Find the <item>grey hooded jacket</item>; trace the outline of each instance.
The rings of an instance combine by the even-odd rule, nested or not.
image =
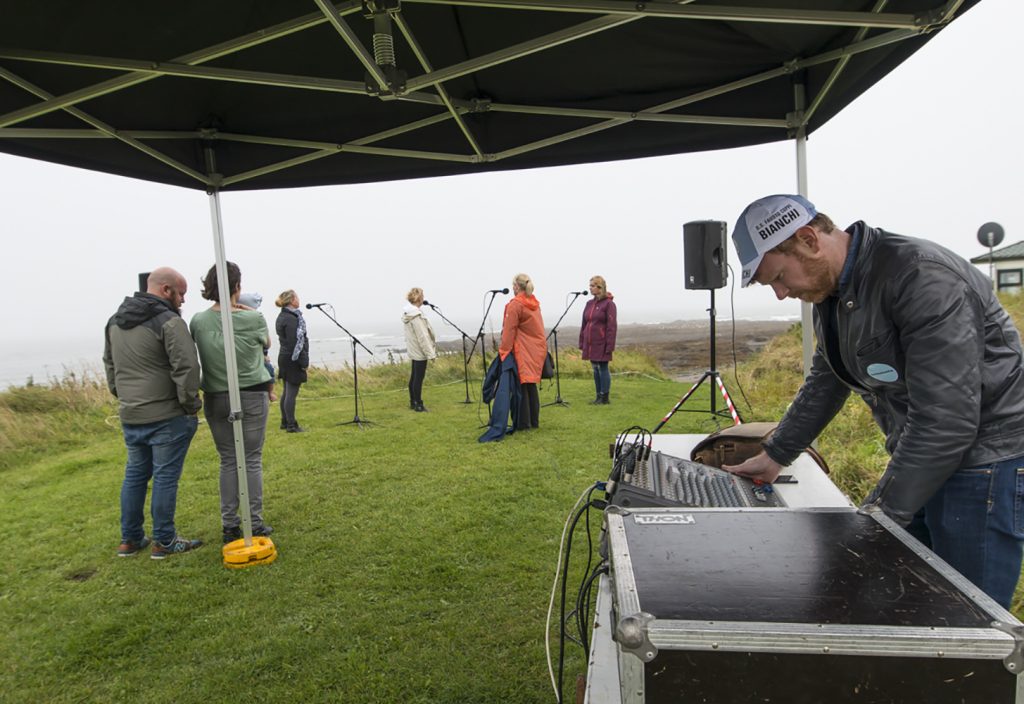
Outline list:
[[[166,300],[148,293],[137,293],[132,297],[126,298],[107,324],[105,331],[104,363],[109,389],[119,400],[119,415],[123,423],[134,425],[146,424],[197,413],[202,404],[199,395],[200,368],[196,347],[185,322]]]
[[[852,389],[866,402],[885,436],[890,462],[867,502],[876,505],[904,526],[958,468],[975,467],[1024,454],[1024,376],[1021,341],[1015,326],[995,296],[989,279],[965,260],[933,242],[889,233],[857,222],[846,230],[860,240],[851,275],[836,294],[813,308],[817,345],[810,373],[771,439],[764,444],[768,456],[784,465],[791,463],[840,410]]]

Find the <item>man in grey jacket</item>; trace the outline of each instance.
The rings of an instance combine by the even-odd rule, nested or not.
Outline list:
[[[151,506],[153,542],[150,557],[158,559],[197,548],[202,542],[177,535],[174,519],[178,484],[187,450],[196,431],[201,401],[198,394],[200,374],[196,347],[180,312],[188,284],[181,273],[163,266],[149,274],[146,292],[127,297],[108,322],[105,331],[104,363],[109,389],[119,401],[119,413],[128,454],[121,494],[121,543],[116,554],[128,558],[151,544],[143,529],[144,508],[149,480],[153,483]]]
[[[756,201],[743,210],[732,236],[742,265],[742,286],[753,281],[772,288],[778,299],[795,298],[813,304],[817,344],[810,373],[761,454],[728,470],[770,482],[827,426],[853,390],[866,402],[884,435],[891,461],[864,506],[882,510],[1003,606],[1008,608],[1020,574],[1024,544],[1024,480],[1024,420],[1024,374],[1021,342],[1016,328],[993,293],[990,280],[963,258],[929,241],[890,233],[858,221],[842,231],[801,196],[776,194]]]

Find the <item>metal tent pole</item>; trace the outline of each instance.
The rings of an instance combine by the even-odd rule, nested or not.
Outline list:
[[[801,81],[796,81],[794,85],[794,103],[797,126],[795,132],[797,185],[798,195],[808,198],[807,172],[806,125],[804,112],[805,106],[805,84]],[[813,334],[812,305],[802,301],[801,311],[803,363],[804,377],[808,376],[811,368],[814,345]]]
[[[217,275],[226,367],[228,380],[230,409],[229,420],[232,425],[234,439],[239,498],[239,511],[242,521],[243,533],[246,547],[252,545],[252,530],[250,506],[249,502],[242,421],[243,415],[241,404],[233,326],[231,315],[232,307],[227,272],[222,220],[218,188],[212,187],[208,190],[215,250]]]

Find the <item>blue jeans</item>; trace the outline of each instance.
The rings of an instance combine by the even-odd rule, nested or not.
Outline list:
[[[592,362],[592,366],[596,391],[599,394],[606,394],[610,392],[610,388],[611,378],[607,361],[603,362]]]
[[[144,538],[144,508],[149,480],[153,483],[151,503],[153,540],[166,544],[176,537],[175,516],[177,489],[187,451],[198,424],[196,416],[183,416],[148,424],[123,424],[123,434],[128,453],[124,479],[120,495],[122,540],[138,543]]]
[[[1024,456],[978,467],[964,468],[954,473],[914,518],[907,530],[1002,606],[1008,609],[1020,575],[1024,550]]]

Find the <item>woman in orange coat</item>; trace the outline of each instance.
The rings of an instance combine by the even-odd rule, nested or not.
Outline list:
[[[538,386],[547,350],[545,332],[539,301],[533,296],[534,284],[528,275],[521,273],[513,278],[513,299],[505,306],[499,356],[503,361],[510,353],[514,353],[521,387],[521,402],[516,425],[517,429],[539,428],[539,401]]]

